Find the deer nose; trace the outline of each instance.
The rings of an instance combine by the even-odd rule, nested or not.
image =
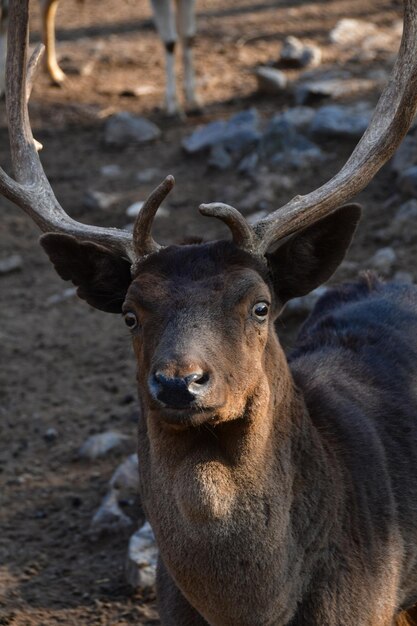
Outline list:
[[[209,374],[199,369],[184,376],[169,376],[159,370],[154,373],[151,377],[149,385],[151,394],[154,398],[168,407],[173,408],[186,408],[195,401],[201,398],[207,389],[210,379]]]

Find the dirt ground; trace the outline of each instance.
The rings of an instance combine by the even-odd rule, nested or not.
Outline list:
[[[136,407],[133,358],[127,333],[120,317],[95,311],[73,297],[54,305],[47,299],[69,287],[58,278],[38,244],[38,229],[17,209],[0,198],[0,259],[18,253],[24,260],[23,270],[0,278],[0,624],[17,626],[158,624],[153,593],[133,593],[124,580],[124,567],[128,534],[92,540],[87,531],[114,468],[135,446]],[[264,118],[293,104],[290,96],[268,97],[256,95],[256,83],[251,71],[255,66],[277,59],[284,35],[290,34],[321,44],[326,64],[345,64],[328,40],[328,32],[341,17],[359,17],[388,28],[401,14],[401,4],[388,0],[198,0],[198,35],[196,53],[199,93],[204,106],[203,114],[182,120],[166,118],[160,108],[165,85],[162,48],[152,28],[148,3],[143,0],[86,0],[84,5],[64,0],[58,14],[58,51],[70,79],[62,89],[51,86],[46,76],[40,76],[32,98],[32,120],[36,138],[44,144],[42,160],[51,184],[67,212],[81,221],[122,227],[128,221],[124,212],[133,199],[141,199],[168,173],[174,174],[178,184],[167,205],[173,209],[170,219],[156,221],[155,237],[165,243],[198,233],[212,239],[222,233],[215,221],[197,217],[197,204],[217,200],[239,203],[252,184],[235,173],[208,171],[205,157],[187,158],[181,150],[181,139],[198,124],[230,116],[234,112],[255,105]],[[348,258],[363,264],[379,247],[374,231],[388,223],[398,205],[392,173],[387,166],[360,198],[367,211]],[[146,115],[162,128],[162,138],[152,145],[113,150],[103,147],[103,128],[107,115],[123,110]],[[295,194],[307,192],[332,175],[347,157],[353,145],[340,141],[328,146],[336,157],[318,170],[301,172],[296,187],[277,191],[277,207]],[[120,431],[131,437],[125,448],[93,462],[78,459],[77,449],[89,435],[112,429]],[[87,209],[84,200],[86,190],[127,193],[111,210]],[[398,248],[397,269],[410,271],[416,279],[414,245]],[[4,104],[0,102],[0,164],[9,166]],[[140,184],[137,174],[150,167],[158,170],[155,180]],[[115,179],[101,174],[102,166],[118,164],[123,173]],[[38,4],[33,0],[33,40],[39,40]],[[389,65],[391,55],[377,59],[375,69]],[[57,439],[48,442],[44,434],[51,428],[57,429]]]

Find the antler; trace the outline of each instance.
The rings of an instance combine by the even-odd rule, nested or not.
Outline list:
[[[385,162],[392,156],[407,132],[415,114],[417,105],[417,0],[404,0],[404,29],[399,53],[389,81],[379,100],[368,128],[343,168],[330,180],[319,188],[304,196],[298,195],[285,205],[250,227],[251,234],[246,236],[242,246],[232,230],[237,245],[256,255],[263,255],[273,243],[308,226],[327,215],[365,188]],[[215,216],[230,224],[230,211],[221,210]],[[210,208],[217,205],[202,205],[199,210],[205,215],[209,214]],[[241,230],[241,219],[236,227]]]
[[[15,181],[0,167],[0,193],[23,209],[35,222],[43,232],[56,232],[69,234],[80,240],[95,242],[134,262],[140,257],[154,251],[156,246],[149,234],[153,217],[161,201],[173,187],[174,179],[170,177],[169,184],[165,183],[165,194],[153,192],[139,214],[134,229],[135,237],[126,231],[115,228],[105,228],[83,224],[70,218],[59,203],[44,172],[37,150],[38,145],[33,137],[29,119],[28,102],[37,65],[42,55],[43,49],[38,47],[27,65],[28,31],[28,8],[29,0],[11,0],[9,10],[9,30],[6,75],[6,101],[11,151],[12,164],[15,176]],[[147,224],[148,234],[142,241],[139,235],[139,229],[142,224]]]

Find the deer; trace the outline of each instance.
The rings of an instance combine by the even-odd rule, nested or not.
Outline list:
[[[177,95],[177,79],[175,63],[175,56],[178,40],[181,40],[184,72],[184,89],[185,109],[190,112],[199,110],[200,105],[196,92],[193,53],[196,31],[195,8],[195,0],[151,0],[155,25],[165,48],[166,78],[165,108],[167,115],[176,115],[181,113],[181,109]],[[59,0],[40,0],[42,23],[42,38],[45,45],[45,67],[54,85],[61,85],[67,77],[58,62],[56,52],[56,35],[55,24]],[[4,91],[5,64],[7,41],[7,17],[9,0],[1,0],[0,5],[0,96]]]
[[[79,297],[98,310],[119,315],[130,331],[136,363],[139,404],[138,443],[141,500],[156,537],[160,554],[157,579],[157,599],[163,626],[387,626],[409,623],[407,611],[417,600],[417,414],[415,387],[417,371],[417,287],[407,284],[385,283],[369,272],[354,282],[330,288],[308,318],[290,355],[286,357],[276,330],[276,321],[289,299],[303,295],[329,279],[345,255],[361,217],[361,208],[350,200],[365,187],[394,152],[410,126],[417,107],[417,6],[414,0],[404,1],[404,32],[396,64],[367,129],[345,165],[327,183],[305,195],[299,196],[251,225],[237,209],[221,202],[200,205],[201,214],[227,224],[231,239],[162,247],[152,237],[152,223],[158,208],[175,184],[170,175],[148,196],[131,232],[79,223],[62,209],[44,172],[30,126],[28,101],[41,51],[38,47],[27,62],[28,0],[11,0],[6,96],[13,178],[0,168],[0,193],[27,213],[43,233],[39,241],[60,276],[76,285]]]

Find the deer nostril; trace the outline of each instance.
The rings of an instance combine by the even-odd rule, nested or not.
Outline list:
[[[195,372],[185,377],[185,380],[188,388],[189,388],[194,385],[204,385],[208,382],[209,378],[208,374],[201,371],[197,372]]]
[[[154,398],[162,402],[168,406],[185,406],[190,404],[205,392],[207,384],[210,378],[209,374],[199,370],[185,376],[171,377],[166,375],[159,370],[150,377],[150,390]]]

